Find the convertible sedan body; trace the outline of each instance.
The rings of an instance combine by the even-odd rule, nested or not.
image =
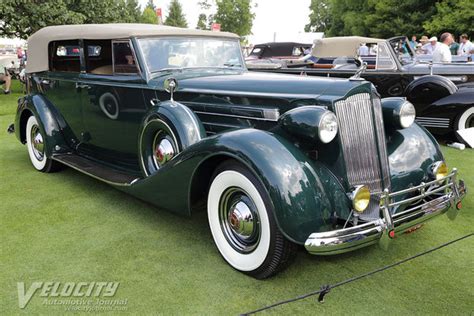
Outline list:
[[[456,169],[448,170],[438,145],[431,135],[414,121],[415,113],[411,103],[402,98],[381,99],[372,84],[366,81],[251,73],[245,69],[238,37],[232,34],[133,24],[55,26],[42,29],[29,38],[28,94],[20,99],[14,127],[17,138],[26,145],[32,165],[41,172],[52,172],[62,165],[71,167],[164,209],[186,215],[201,209],[206,210],[212,235],[219,252],[233,268],[258,278],[266,278],[283,269],[295,253],[296,245],[304,245],[310,253],[324,255],[349,251],[395,237],[397,231],[403,231],[447,211],[453,219],[466,191],[463,181],[457,179]]]

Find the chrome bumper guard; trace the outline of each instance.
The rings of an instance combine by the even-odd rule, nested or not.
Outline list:
[[[405,231],[418,225],[434,217],[446,213],[452,221],[456,216],[460,207],[459,203],[465,195],[467,190],[462,180],[456,181],[457,170],[453,169],[446,177],[403,190],[389,193],[386,189],[382,195],[381,210],[382,218],[353,227],[318,233],[312,233],[305,242],[305,248],[309,253],[317,255],[331,255],[351,251],[379,242],[383,248],[386,248],[396,232]],[[404,210],[391,216],[391,209],[398,205],[410,205]],[[416,196],[397,201],[393,199],[401,195],[415,192]],[[429,196],[430,200],[426,200]]]

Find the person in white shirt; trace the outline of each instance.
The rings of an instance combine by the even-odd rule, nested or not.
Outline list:
[[[426,44],[422,46],[422,49],[424,53],[428,55],[432,55],[438,45],[437,39],[438,38],[434,36],[429,39],[429,43]]]
[[[451,33],[445,32],[440,37],[440,39],[441,43],[439,43],[433,53],[433,60],[432,58],[433,63],[450,63],[452,60],[452,55],[449,46],[453,43],[454,39]]]
[[[474,46],[472,42],[470,41],[469,40],[467,34],[462,34],[460,38],[460,45],[458,51],[458,55],[464,56],[472,55],[470,54],[474,53]]]
[[[365,56],[369,55],[369,49],[366,45],[365,43],[362,43],[360,47],[359,48],[359,56]]]

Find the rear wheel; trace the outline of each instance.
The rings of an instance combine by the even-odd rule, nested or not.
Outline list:
[[[60,167],[59,163],[46,156],[45,149],[45,139],[42,133],[41,129],[35,116],[31,115],[28,119],[26,126],[26,142],[30,160],[35,169],[39,171],[48,173],[56,171]]]
[[[296,245],[287,240],[282,234],[276,224],[273,214],[272,204],[269,197],[261,183],[246,167],[234,162],[225,162],[217,168],[209,190],[208,201],[208,218],[211,231],[216,245],[223,258],[235,269],[259,279],[267,278],[282,270],[296,254]]]

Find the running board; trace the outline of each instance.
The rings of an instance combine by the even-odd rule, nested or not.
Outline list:
[[[57,154],[52,156],[52,160],[53,159],[76,170],[102,181],[112,185],[121,186],[129,186],[139,179],[137,176],[128,174],[120,170],[115,169],[96,162],[78,155],[74,154]]]

